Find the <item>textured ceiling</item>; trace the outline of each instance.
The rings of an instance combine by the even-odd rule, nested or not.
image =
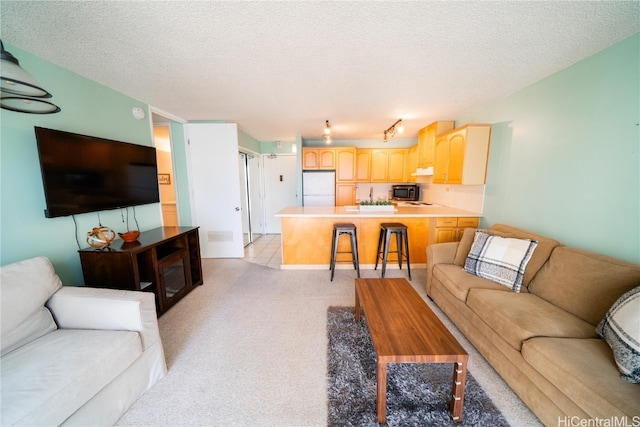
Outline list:
[[[334,139],[381,139],[383,131],[399,118],[404,119],[407,138],[416,136],[418,129],[437,119],[452,119],[514,92],[607,47],[640,30],[640,3],[636,1],[362,1],[358,2],[300,1],[283,2],[197,1],[0,1],[0,33],[2,40],[185,120],[219,120],[236,122],[242,130],[260,141],[293,140],[298,133],[306,139],[321,139],[325,120],[330,120]]]

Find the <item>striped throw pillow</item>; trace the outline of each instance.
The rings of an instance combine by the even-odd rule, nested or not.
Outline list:
[[[596,331],[610,346],[614,354],[614,358],[624,380],[634,383],[640,383],[640,285],[622,295],[612,306],[597,327]]]
[[[529,239],[506,238],[489,234],[478,230],[475,235],[473,244],[466,260],[464,268],[467,272],[493,281],[508,287],[515,292],[519,292],[522,284],[525,269],[538,243],[537,241]]]

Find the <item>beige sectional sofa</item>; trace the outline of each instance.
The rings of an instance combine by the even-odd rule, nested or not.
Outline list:
[[[79,425],[86,426],[113,425],[138,397],[165,375],[167,369],[158,329],[154,295],[150,293],[77,287],[63,287],[48,259],[39,257],[0,267],[1,305],[1,358],[0,425]]]
[[[640,422],[640,385],[622,379],[610,346],[596,333],[596,328],[612,306],[622,295],[640,285],[640,265],[565,246],[553,239],[505,225],[497,225],[484,232],[508,238],[531,239],[539,242],[525,268],[520,293],[490,280],[467,272],[464,268],[476,230],[467,229],[461,242],[430,245],[427,249],[427,294],[445,313],[545,425],[588,425],[574,423],[600,419],[606,422],[624,422],[629,424],[605,424],[610,425],[635,425]]]

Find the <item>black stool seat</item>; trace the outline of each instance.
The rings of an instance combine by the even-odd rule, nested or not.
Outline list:
[[[335,271],[335,266],[337,262],[352,262],[357,272],[357,277],[360,278],[358,251],[356,231],[356,226],[352,223],[337,223],[333,225],[332,250],[330,263],[331,277],[331,282],[333,279]],[[339,237],[343,234],[350,234],[351,251],[338,251]],[[337,261],[337,255],[341,253],[351,253],[352,257],[351,261]]]
[[[407,226],[401,223],[380,223],[380,230],[375,268],[373,269],[377,269],[379,260],[382,259],[382,278],[385,278],[387,260],[388,260],[388,253],[396,253],[399,267],[401,270],[403,257],[406,260],[408,276],[409,280],[411,280],[410,261]],[[392,234],[396,234],[396,251],[390,251],[389,249],[391,236]]]

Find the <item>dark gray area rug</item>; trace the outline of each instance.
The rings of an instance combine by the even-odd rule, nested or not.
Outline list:
[[[449,409],[453,364],[449,363],[434,364],[389,364],[388,369],[387,398],[387,426],[509,426],[506,420],[469,372],[467,376],[462,424],[453,423]],[[376,355],[367,328],[365,318],[356,323],[354,307],[329,307],[327,315],[328,355],[328,426],[378,426],[376,414]]]

